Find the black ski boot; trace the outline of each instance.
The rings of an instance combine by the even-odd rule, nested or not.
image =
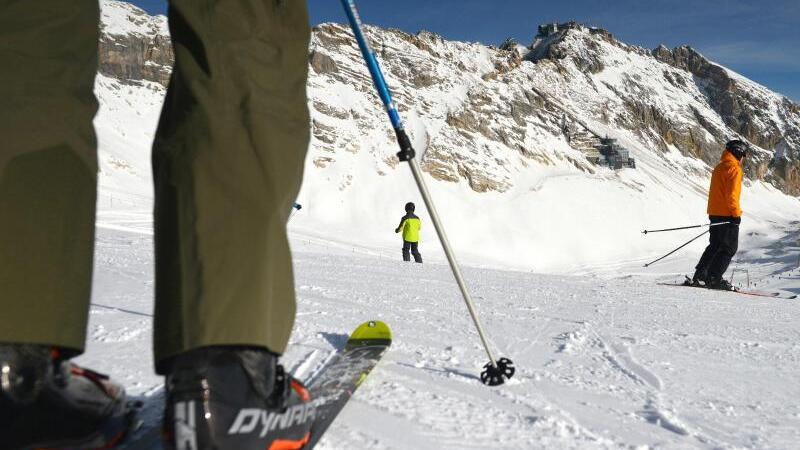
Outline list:
[[[736,291],[737,289],[733,286],[726,280],[722,279],[712,279],[707,282],[706,287],[717,290]]]
[[[707,275],[708,274],[697,271],[693,276],[691,280],[691,285],[694,286],[705,286],[708,284],[707,279]]]
[[[193,350],[177,356],[171,363],[166,383],[167,397],[164,421],[164,432],[166,448],[178,450],[230,450],[301,449],[310,440],[310,430],[316,414],[316,407],[305,387],[283,371],[283,367],[277,364],[277,356],[263,349],[250,347],[215,346]]]
[[[122,387],[111,382],[107,376],[79,367],[60,356],[59,352],[43,346],[20,344],[0,344],[0,445],[4,449],[22,450],[46,448],[50,450],[110,449],[122,440],[133,422],[133,414],[126,403],[125,393]]]

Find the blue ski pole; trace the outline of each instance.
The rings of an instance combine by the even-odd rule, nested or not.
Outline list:
[[[513,363],[510,359],[506,358],[495,359],[492,353],[464,280],[425,183],[423,179],[421,170],[415,158],[415,152],[397,111],[377,60],[368,43],[363,33],[361,19],[356,7],[354,0],[341,0],[343,6],[352,30],[379,96],[386,109],[396,135],[400,150],[397,154],[399,160],[408,162],[415,180],[432,220],[450,266],[461,292],[467,307],[490,361],[484,366],[484,370],[481,374],[481,381],[485,384],[493,386],[503,384],[506,379],[512,377],[515,371]]]

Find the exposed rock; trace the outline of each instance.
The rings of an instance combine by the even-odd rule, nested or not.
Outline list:
[[[316,120],[312,120],[312,135],[317,139],[327,144],[335,144],[337,136],[336,132],[336,128],[332,126],[326,125]]]
[[[431,74],[426,72],[416,72],[410,80],[413,86],[420,88],[430,87],[436,84],[439,80]]]
[[[519,43],[516,39],[509,37],[504,40],[504,41],[499,47],[500,50],[511,51],[515,50],[520,44]]]
[[[335,62],[331,57],[324,53],[316,50],[311,50],[309,57],[309,62],[312,69],[318,74],[334,74],[339,72]]]
[[[323,114],[340,119],[347,119],[351,117],[351,111],[336,107],[315,99],[312,103],[313,108]]]
[[[598,73],[604,69],[604,65],[597,52],[598,46],[597,40],[591,36],[594,34],[605,40],[613,40],[611,34],[601,29],[589,34],[575,31],[584,29],[581,25],[571,22],[569,27],[562,27],[566,24],[559,25],[559,31],[543,36],[540,29],[540,34],[531,46],[531,51],[525,59],[535,62],[543,60],[551,60],[556,61],[571,58],[581,70],[590,73]],[[574,44],[574,40],[580,41],[580,47]],[[581,48],[581,51],[576,51],[576,48]]]
[[[145,80],[159,83],[166,87],[168,84],[174,59],[174,54],[169,38],[161,35],[149,36],[137,36],[133,35],[121,36],[102,34],[99,43],[99,70],[102,74],[119,79],[121,81],[138,81]]]
[[[313,160],[313,163],[316,167],[321,168],[325,168],[330,164],[334,162],[334,158],[328,157],[322,156],[324,157],[318,157]]]
[[[448,114],[446,121],[447,124],[459,130],[474,132],[478,132],[480,127],[480,122],[475,113],[470,110],[465,109],[458,112]]]
[[[458,182],[460,177],[454,157],[447,147],[444,147],[437,144],[431,144],[425,153],[425,157],[421,164],[422,169],[434,178],[438,180],[450,182]]]
[[[354,38],[349,29],[331,24],[326,23],[315,26],[312,30],[313,35],[325,49],[333,49],[342,46],[354,46]]]
[[[763,149],[775,149],[779,143],[784,142],[785,147],[796,148],[800,147],[800,138],[793,138],[791,144],[786,141],[787,136],[800,135],[800,126],[796,125],[788,130],[780,128],[782,124],[776,122],[772,116],[773,106],[768,103],[765,98],[745,87],[724,68],[709,61],[688,45],[670,50],[662,45],[653,50],[652,54],[658,60],[687,71],[694,75],[696,84],[706,96],[709,104],[720,116],[727,126],[744,138]],[[775,164],[768,153],[754,152],[745,169],[747,175],[759,179],[769,178],[788,193],[800,191],[800,186],[793,177],[792,164]],[[701,155],[702,159],[711,164],[718,158],[719,150],[725,141],[736,136],[725,136],[717,130],[709,130],[718,141],[712,149],[706,149]],[[784,106],[786,113],[797,115],[797,108],[789,101],[785,99]],[[772,177],[767,177],[770,166],[776,169]]]
[[[755,144],[765,148],[773,148],[775,143],[774,138],[765,138],[761,133],[757,133],[752,123],[753,115],[763,115],[758,109],[766,109],[768,105],[738,89],[735,82],[724,68],[710,62],[692,48],[687,46],[678,47],[671,51],[662,45],[653,51],[653,55],[659,60],[691,73],[697,78],[703,81],[701,88],[708,96],[710,105],[718,112],[727,125]]]
[[[466,179],[471,189],[477,192],[481,192],[482,193],[492,191],[501,192],[505,192],[509,187],[506,183],[500,182],[488,176],[481,172],[477,172],[469,170],[469,167],[464,165],[459,165],[458,170],[459,174]]]
[[[99,43],[99,72],[107,76],[115,78],[122,82],[152,81],[167,87],[175,55],[166,28],[166,18],[149,16],[142,10],[127,2],[105,1],[101,5],[104,19],[101,23],[101,33]],[[112,17],[121,23],[106,24],[107,17]]]

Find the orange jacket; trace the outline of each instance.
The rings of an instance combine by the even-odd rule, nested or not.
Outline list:
[[[740,197],[743,172],[740,163],[727,149],[722,155],[719,163],[715,168],[712,175],[710,185],[707,211],[708,215],[717,216],[724,216],[741,217],[742,213],[740,206]]]

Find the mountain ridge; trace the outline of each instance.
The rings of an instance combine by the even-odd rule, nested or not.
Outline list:
[[[705,82],[690,72],[657,60],[649,50],[617,42],[610,33],[576,29],[549,43],[564,57],[527,60],[530,45],[504,48],[447,40],[432,32],[409,33],[366,26],[366,34],[377,55],[426,177],[453,245],[467,264],[541,271],[571,270],[645,258],[675,248],[674,236],[652,235],[643,240],[640,229],[702,222],[704,218],[710,170],[718,161],[725,139],[739,136],[711,106]],[[394,249],[395,205],[421,201],[408,170],[396,158],[396,140],[349,28],[339,24],[322,24],[314,28],[310,44],[308,92],[311,132],[303,185],[297,201],[305,207],[291,219],[290,229],[333,241]],[[152,196],[149,150],[166,86],[159,75],[118,67],[111,72],[100,72],[95,90],[102,106],[95,122],[100,144],[101,206],[119,203],[120,192],[137,191],[138,207],[146,206]],[[753,115],[752,126],[776,130],[788,139],[774,148],[758,148],[747,162],[742,199],[744,212],[742,249],[772,222],[787,223],[800,215],[800,198],[784,194],[796,188],[797,149],[790,135],[799,120],[776,95],[733,75],[725,75],[751,91],[751,98],[769,105],[765,116]],[[635,168],[610,169],[596,150],[608,137],[635,161]],[[134,40],[124,46],[133,64],[155,46],[155,35],[139,31],[111,36]],[[436,242],[432,227],[423,226],[422,243]],[[424,249],[428,261],[436,261],[436,245]],[[103,1],[104,8],[129,7],[121,2]],[[140,31],[142,16],[135,14],[130,26]],[[159,29],[146,23],[144,30]]]
[[[541,62],[550,61],[556,73],[566,74],[570,62],[580,73],[595,77],[589,84],[604,83],[609,98],[628,111],[624,115],[595,110],[591,115],[612,127],[622,127],[639,134],[644,143],[662,151],[673,145],[684,155],[698,158],[713,167],[723,142],[740,136],[758,147],[745,170],[748,178],[767,181],[790,195],[800,195],[800,105],[707,59],[690,46],[680,46],[671,50],[662,45],[652,50],[623,43],[605,29],[569,23],[540,25],[539,33],[528,47],[506,43],[496,47],[475,43],[460,43],[480,58],[482,52],[489,52],[493,70],[473,72],[488,84],[504,77],[510,83],[519,82],[508,75],[518,70],[536,76]],[[104,2],[102,34],[100,45],[100,72],[123,82],[145,80],[167,85],[173,57],[164,16],[153,17],[131,4],[110,0]],[[587,129],[579,114],[568,114],[559,96],[530,82],[527,91],[511,99],[510,113],[515,120],[515,125],[499,126],[473,108],[449,112],[444,123],[456,131],[455,141],[467,145],[477,145],[469,134],[475,133],[518,151],[526,157],[532,154],[541,163],[553,158],[551,152],[528,148],[537,145],[525,141],[522,117],[538,107],[544,109],[543,115],[562,113],[580,128]],[[629,91],[651,87],[633,78],[611,83],[601,78],[609,61],[602,60],[609,52],[605,44],[632,55],[666,64],[676,70],[661,70],[664,83],[682,90],[693,86],[706,100],[699,99],[688,106],[689,115],[675,119],[659,103],[658,94],[646,99]],[[424,90],[442,82],[432,65],[447,66],[441,59],[441,45],[448,40],[426,30],[413,35],[396,29],[370,28],[370,34],[393,36],[416,47],[416,62],[406,54],[392,55],[412,68],[413,76],[406,76],[388,60],[381,62],[399,75],[397,90],[404,85]],[[423,168],[440,180],[466,181],[475,192],[506,191],[511,180],[467,161],[465,155],[453,155],[434,141]],[[309,56],[313,84],[315,75],[347,81],[337,70],[329,53],[353,47],[347,27],[333,24],[315,26]],[[322,119],[312,121],[316,143],[323,148],[329,148],[332,132]],[[312,109],[324,115],[338,109],[321,98],[311,98]],[[425,100],[408,95],[396,101],[401,108],[417,105],[426,110]],[[591,172],[596,170],[578,155],[558,155],[572,161],[577,168]],[[551,121],[543,118],[534,125],[558,137]],[[464,75],[464,60],[447,76]],[[316,158],[318,168],[331,161],[327,155]],[[476,99],[483,95],[477,86],[470,95]],[[379,59],[388,50],[378,47]],[[700,108],[707,105],[716,115]],[[559,83],[572,84],[566,78]],[[358,67],[348,67],[352,74]],[[371,38],[376,44],[382,38]]]

